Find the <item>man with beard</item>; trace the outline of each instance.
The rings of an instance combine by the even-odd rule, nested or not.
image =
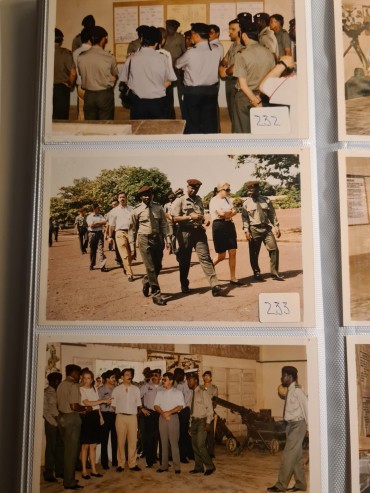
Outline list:
[[[78,69],[81,76],[81,87],[85,90],[84,97],[84,114],[85,120],[114,120],[114,86],[118,77],[118,72],[116,60],[109,52],[105,51],[105,47],[108,41],[108,33],[102,26],[94,26],[91,30],[91,41],[92,45],[91,49],[80,54],[78,61]]]
[[[179,264],[181,289],[183,293],[189,293],[190,291],[188,278],[191,260],[192,250],[195,249],[198,258],[204,272],[211,286],[213,296],[218,296],[222,294],[222,290],[219,284],[215,270],[210,256],[208,242],[206,232],[203,226],[204,220],[204,206],[201,198],[197,194],[202,183],[196,179],[188,179],[187,193],[180,197],[175,201],[171,210],[174,222],[178,224],[178,231],[177,235],[178,245],[178,250],[177,257]]]
[[[298,372],[296,368],[291,366],[284,366],[282,370],[281,384],[287,389],[283,414],[283,419],[287,422],[286,433],[286,442],[281,459],[278,480],[274,486],[266,488],[270,492],[288,492],[305,491],[307,486],[302,458],[302,443],[307,431],[308,419],[308,404],[306,395],[298,384]],[[290,480],[294,474],[295,482],[294,487],[288,488]]]
[[[150,287],[153,303],[161,306],[166,305],[166,301],[162,298],[158,281],[158,276],[162,268],[163,248],[164,241],[167,248],[169,248],[167,220],[162,206],[153,202],[154,194],[151,187],[145,185],[137,192],[141,199],[141,204],[134,208],[131,213],[129,235],[131,252],[135,252],[136,239],[138,241],[139,249],[146,270],[146,274],[143,278],[143,287],[142,289],[144,296],[148,297]]]
[[[262,106],[260,94],[259,90],[259,86],[265,76],[275,65],[275,59],[273,54],[266,48],[258,43],[258,34],[255,25],[248,22],[240,21],[241,39],[241,43],[247,48],[236,56],[234,71],[234,76],[239,78],[236,86],[237,90],[235,97],[233,131],[235,133],[251,133],[250,112],[251,107],[258,107]]]

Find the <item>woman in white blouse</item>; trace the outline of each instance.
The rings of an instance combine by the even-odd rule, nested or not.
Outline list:
[[[222,183],[217,186],[217,194],[210,200],[209,208],[212,221],[212,231],[214,246],[217,256],[212,260],[215,266],[220,262],[225,259],[227,251],[229,256],[230,284],[242,285],[236,278],[236,261],[237,239],[236,230],[232,218],[238,213],[233,207],[230,197],[230,183]]]
[[[96,469],[96,446],[100,441],[100,430],[104,422],[100,409],[100,404],[111,404],[111,398],[105,399],[100,399],[94,385],[94,374],[88,369],[83,369],[81,375],[81,383],[80,392],[82,405],[92,407],[92,411],[87,412],[82,418],[81,434],[80,439],[81,447],[82,479],[90,479],[91,477],[103,477]],[[91,465],[91,474],[88,476],[86,467],[88,455],[89,456]]]

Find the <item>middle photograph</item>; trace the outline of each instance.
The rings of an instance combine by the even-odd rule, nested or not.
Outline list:
[[[238,149],[124,151],[92,150],[53,150],[45,152],[43,170],[42,222],[40,226],[36,286],[38,304],[37,323],[41,325],[82,325],[157,326],[277,326],[315,326],[315,304],[313,216],[309,154],[307,150],[255,149]]]

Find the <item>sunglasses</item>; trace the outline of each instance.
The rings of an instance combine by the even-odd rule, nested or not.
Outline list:
[[[229,192],[232,190],[229,188],[226,189],[222,189],[222,191]]]

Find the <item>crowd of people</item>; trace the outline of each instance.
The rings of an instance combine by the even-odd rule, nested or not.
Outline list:
[[[174,88],[177,88],[181,117],[186,123],[185,134],[207,134],[220,132],[220,113],[218,103],[220,79],[225,81],[227,107],[233,133],[251,133],[250,108],[273,105],[293,106],[296,85],[295,70],[295,18],[290,21],[289,32],[284,29],[284,18],[279,14],[270,15],[263,12],[253,16],[249,13],[241,13],[229,22],[229,36],[232,43],[225,55],[220,36],[220,27],[214,24],[209,25],[202,22],[194,22],[184,34],[177,32],[180,24],[176,19],[167,19],[165,28],[142,25],[137,28],[138,37],[128,45],[126,60],[120,72],[114,56],[105,49],[108,41],[108,33],[103,27],[97,26],[92,15],[87,16],[82,20],[83,30],[73,41],[73,53],[62,47],[64,33],[59,29],[55,28],[53,119],[69,120],[70,90],[77,84],[78,104],[78,119],[93,120],[114,120],[114,87],[118,81],[126,106],[130,106],[130,119],[176,119],[174,104]]]
[[[44,478],[46,482],[57,482],[57,478],[62,478],[65,489],[77,490],[83,487],[76,479],[76,470],[80,470],[82,479],[87,480],[103,476],[97,469],[96,445],[101,444],[100,464],[104,471],[110,468],[109,455],[112,465],[121,474],[127,465],[130,471],[141,471],[137,462],[138,456],[145,458],[147,469],[158,463],[157,473],[168,472],[172,460],[173,472],[178,475],[181,471],[181,464],[194,460],[194,467],[189,473],[209,475],[214,472],[214,404],[211,397],[218,396],[217,386],[212,383],[212,373],[208,370],[203,373],[203,384],[199,385],[198,369],[185,372],[181,367],[163,374],[161,369],[144,368],[143,380],[138,383],[134,381],[134,368],[106,370],[101,376],[101,385],[97,388],[92,370],[70,363],[66,368],[66,377],[63,381],[60,371],[47,374],[48,384],[44,392],[44,415],[46,444],[45,455]],[[111,446],[108,451],[109,437]]]
[[[238,286],[243,284],[236,278],[237,234],[233,217],[240,212],[233,206],[230,186],[227,182],[218,184],[209,205],[210,222],[207,218],[203,202],[198,192],[202,184],[200,180],[188,179],[186,191],[181,188],[168,194],[168,201],[163,207],[154,201],[154,191],[150,185],[142,186],[137,193],[141,203],[134,208],[127,203],[127,194],[123,191],[118,193],[117,200],[112,201],[112,208],[105,216],[101,213],[99,204],[94,203],[90,215],[82,208],[75,220],[75,233],[78,234],[81,253],[86,254],[89,246],[90,264],[89,269],[94,270],[96,266],[103,272],[109,272],[103,241],[108,240],[110,248],[115,249],[116,261],[121,266],[128,282],[133,282],[136,278],[132,263],[136,258],[137,247],[145,268],[145,274],[142,280],[142,292],[145,297],[152,297],[153,303],[162,306],[168,304],[162,296],[158,278],[162,268],[164,249],[175,255],[179,265],[180,286],[182,293],[192,293],[189,284],[189,274],[193,249],[194,250],[210,286],[213,297],[223,295],[224,291],[219,283],[215,267],[228,256],[231,284]],[[259,256],[262,243],[266,246],[270,259],[270,270],[272,279],[276,281],[284,281],[284,277],[279,274],[279,250],[276,239],[281,236],[278,219],[271,200],[260,193],[259,181],[251,181],[246,184],[247,196],[243,203],[241,215],[244,234],[249,244],[250,263],[255,281],[260,282],[264,281],[259,264]],[[211,258],[206,229],[211,223],[214,248],[216,255]]]

